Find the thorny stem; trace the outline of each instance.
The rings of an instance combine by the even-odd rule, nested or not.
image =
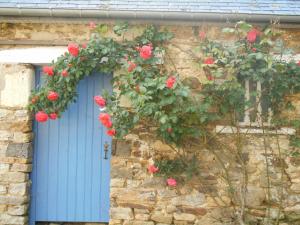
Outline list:
[[[278,136],[277,131],[276,132],[276,140],[278,151],[278,157],[280,161],[281,178],[281,190],[279,204],[279,208],[275,224],[278,225],[279,225],[280,214],[281,214],[283,207],[282,208],[283,198],[283,192],[284,186],[283,188],[284,182],[284,177],[283,179],[284,173],[284,167],[281,151],[281,149]]]
[[[267,194],[268,198],[267,209],[267,218],[270,218],[270,201],[271,197],[270,188],[270,178],[269,169],[268,156],[268,152],[267,147],[268,149],[266,138],[265,128],[263,124],[263,122],[261,128],[262,126],[263,136],[262,134],[263,138],[264,151],[265,157],[266,168],[267,182]]]

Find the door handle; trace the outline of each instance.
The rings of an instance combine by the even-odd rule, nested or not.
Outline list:
[[[104,148],[104,159],[107,160],[108,158],[107,153],[108,155],[109,148],[109,144],[106,142],[105,141]]]

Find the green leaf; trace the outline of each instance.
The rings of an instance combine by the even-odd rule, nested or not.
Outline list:
[[[235,31],[235,29],[233,28],[223,28],[222,31],[224,33],[234,33]]]
[[[97,31],[102,34],[104,34],[108,32],[108,26],[105,24],[101,24],[97,26]]]
[[[164,115],[159,119],[161,120],[159,120],[161,124],[165,124],[167,122],[168,116]]]
[[[237,23],[238,27],[243,31],[246,32],[250,31],[250,30],[252,27],[253,26],[249,24],[244,21],[241,21]]]

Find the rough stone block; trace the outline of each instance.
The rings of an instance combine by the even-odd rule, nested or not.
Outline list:
[[[28,202],[28,196],[11,196],[8,195],[4,196],[0,196],[0,204],[15,205],[21,205]]]
[[[9,215],[13,215],[17,216],[26,215],[28,211],[28,205],[20,205],[18,206],[9,206],[7,212]]]
[[[13,137],[13,133],[8,131],[0,130],[0,141],[8,141],[12,139]]]
[[[174,214],[174,219],[177,220],[192,222],[195,221],[196,217],[196,216],[192,214],[182,213],[174,213],[173,216]]]
[[[16,65],[8,64],[1,64],[0,67],[1,74],[0,79],[0,84],[1,88],[0,93],[0,105],[10,107],[26,107],[31,91],[34,86],[34,69],[31,65],[27,65],[15,64]]]
[[[20,109],[22,110],[16,110],[14,115],[16,120],[19,121],[26,121],[31,119],[31,115],[30,111],[29,111],[25,109]]]
[[[149,210],[145,209],[140,209],[136,208],[138,209],[134,209],[134,213],[139,214],[148,214],[149,212]]]
[[[32,170],[32,164],[23,164],[16,163],[12,164],[12,165],[10,169],[10,171],[19,172],[31,172]]]
[[[19,225],[23,225],[27,223],[28,219],[27,217],[23,216],[13,216],[6,214],[0,214],[0,224],[8,224]]]
[[[300,183],[293,183],[290,188],[293,192],[298,193],[300,193]]]
[[[122,220],[114,219],[110,219],[109,224],[110,225],[122,225]]]
[[[124,187],[125,183],[125,179],[119,178],[114,178],[112,179],[111,179],[110,183],[110,187],[116,187],[121,188],[119,187]]]
[[[113,219],[121,219],[130,220],[134,218],[133,213],[131,208],[127,208],[117,207],[115,208],[111,208],[110,211],[110,218]]]
[[[133,177],[133,172],[132,168],[125,167],[121,165],[116,165],[113,163],[112,162],[111,173],[111,178],[129,178],[129,179]]]
[[[174,225],[188,225],[188,222],[186,221],[179,221],[175,220],[174,223]]]
[[[249,208],[250,207],[254,208],[261,205],[265,199],[266,198],[265,193],[263,188],[258,187],[249,185],[247,188],[246,197],[246,204]]]
[[[33,149],[32,144],[33,143],[9,143],[8,148],[6,154],[7,157],[11,157],[26,158],[32,158]]]
[[[149,214],[135,214],[135,219],[138,220],[146,221],[149,220],[150,216]]]
[[[175,190],[171,190],[167,189],[163,188],[165,189],[161,189],[157,191],[157,195],[159,200],[166,200],[176,197],[177,195]],[[165,186],[165,181],[164,184]]]
[[[112,149],[113,155],[121,157],[129,157],[131,154],[131,143],[130,141],[122,140],[114,140],[113,147]]]
[[[13,113],[13,111],[8,109],[2,109],[1,107],[0,112],[0,121],[4,121],[11,118]]]
[[[27,183],[17,183],[15,184],[10,184],[9,187],[9,194],[14,195],[18,195],[23,196],[27,194],[28,194],[28,187]]]
[[[150,221],[143,221],[135,220],[137,221],[133,221],[132,225],[155,225],[154,222]]]
[[[33,133],[29,132],[31,133],[15,132],[13,137],[13,141],[16,143],[27,143],[31,141],[32,141],[33,137]]]
[[[151,209],[155,205],[156,195],[155,190],[153,189],[131,188],[133,189],[125,188],[127,189],[121,189],[116,192],[115,193],[116,200],[118,204],[119,205],[123,207],[137,208],[146,209]]]
[[[171,200],[172,204],[176,206],[180,206],[195,207],[199,207],[204,204],[205,204],[206,200],[205,199],[205,195],[201,193],[197,192],[199,191],[194,190],[192,193],[187,195],[181,196],[176,197]]]
[[[9,169],[10,165],[8,164],[0,163],[0,173],[4,173],[9,171]]]
[[[177,208],[173,205],[167,205],[166,210],[167,213],[172,213],[177,211]]]
[[[168,224],[171,224],[173,219],[173,216],[169,214],[165,214],[161,212],[154,212],[151,216],[151,220],[155,221],[156,222]]]
[[[7,190],[6,185],[0,185],[0,194],[3,195],[1,194],[6,194],[7,192]]]
[[[13,120],[15,121],[0,121],[0,127],[5,130],[12,132],[21,132],[23,133],[32,131],[32,122],[30,121],[17,121]]]
[[[8,173],[0,174],[0,181],[7,182],[13,182],[17,183],[26,181],[27,179],[28,181],[28,174],[27,174],[20,172],[6,172]]]
[[[283,210],[286,212],[291,213],[295,213],[299,215],[300,215],[300,204],[297,205],[289,207],[287,207]]]
[[[2,205],[4,204],[0,205],[0,213],[3,213],[7,211],[7,205]]]

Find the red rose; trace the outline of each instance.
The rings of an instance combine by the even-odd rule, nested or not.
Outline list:
[[[168,128],[167,131],[168,133],[172,133],[173,129],[172,128]]]
[[[48,116],[45,112],[41,111],[40,111],[36,113],[35,116],[36,121],[41,122],[46,122],[48,120]]]
[[[204,65],[205,64],[209,65],[214,64],[214,58],[210,57],[208,59],[207,57],[204,61]]]
[[[105,107],[106,105],[106,100],[101,96],[94,96],[94,101],[101,107]]]
[[[210,81],[214,80],[214,77],[211,75],[207,75],[207,79]]]
[[[174,85],[176,81],[176,77],[172,76],[170,76],[166,81],[166,87],[170,89],[173,88]]]
[[[39,97],[38,96],[34,96],[33,98],[32,96],[31,103],[34,104],[38,101]]]
[[[200,31],[199,33],[199,37],[202,41],[203,40],[206,38],[206,33],[204,31]]]
[[[116,132],[116,130],[114,129],[110,129],[112,130],[107,130],[106,134],[107,132],[107,135],[111,136],[115,136]]]
[[[111,118],[109,114],[107,113],[101,113],[100,112],[99,119],[102,123],[107,121],[111,120]]]
[[[113,124],[112,124],[111,120],[109,120],[101,122],[103,123],[103,127],[104,126],[107,128],[111,128]]]
[[[300,59],[297,64],[299,67],[300,65]]]
[[[170,178],[166,180],[168,181],[167,182],[168,186],[175,187],[177,185],[177,181],[175,179],[171,178]]]
[[[51,113],[50,112],[49,117],[51,120],[56,120],[57,118],[57,114],[55,113]]]
[[[47,98],[51,101],[56,101],[59,97],[58,93],[57,93],[53,91],[49,91]]]
[[[93,30],[94,29],[95,29],[97,25],[96,24],[96,23],[91,21],[90,23],[89,21],[89,29]]]
[[[54,70],[52,66],[44,66],[43,69],[43,73],[47,74],[49,76],[53,76],[54,74]]]
[[[148,168],[148,172],[153,174],[154,173],[155,173],[159,171],[159,168],[154,165],[149,165]]]
[[[67,70],[63,70],[62,73],[63,78],[64,77],[68,76],[68,71]]]
[[[145,45],[140,48],[139,49],[140,57],[144,59],[145,60],[149,59],[150,57],[151,59],[152,53],[152,47],[149,43],[149,45]]]
[[[256,48],[252,48],[252,52],[256,52],[258,50]]]
[[[76,44],[70,43],[68,46],[68,50],[71,55],[75,57],[78,56],[79,52],[79,46]]]
[[[84,43],[80,46],[84,49],[88,48],[87,47],[87,45],[88,44]]]
[[[249,43],[253,43],[255,42],[258,35],[259,35],[259,31],[255,29],[250,30],[247,34],[247,40]]]
[[[108,128],[111,128],[112,126],[111,118],[109,114],[105,113],[100,113],[99,118],[99,119],[103,125],[104,126]]]
[[[136,68],[136,64],[130,61],[129,60],[128,65],[129,63],[128,72],[131,72]]]

